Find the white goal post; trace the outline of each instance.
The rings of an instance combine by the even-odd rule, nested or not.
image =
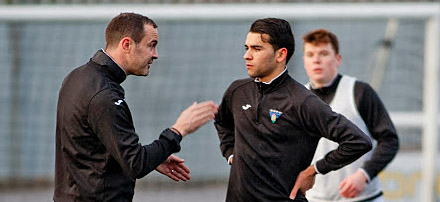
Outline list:
[[[93,5],[28,5],[12,6],[6,5],[0,6],[0,22],[31,22],[64,21],[107,21],[121,12],[134,12],[143,14],[154,19],[178,21],[183,20],[213,20],[256,19],[264,17],[277,17],[289,19],[328,19],[351,18],[355,19],[372,18],[410,18],[425,19],[425,34],[423,100],[423,111],[414,113],[402,112],[391,113],[391,117],[397,126],[415,126],[423,128],[422,155],[423,155],[421,201],[432,202],[436,200],[435,192],[436,166],[436,154],[438,150],[438,128],[439,118],[438,114],[439,96],[439,62],[440,50],[439,46],[440,28],[440,3],[315,3],[311,4],[297,3],[246,4],[239,3],[235,4],[143,4],[127,5],[115,4]]]
[[[103,21],[110,19],[121,12],[133,12],[146,15],[154,19],[169,20],[212,20],[219,19],[223,20],[232,19],[256,19],[266,16],[274,16],[289,19],[314,19],[337,18],[434,18],[438,17],[440,8],[439,3],[319,3],[309,4],[297,3],[247,4],[243,3],[236,4],[132,4],[128,5],[120,4],[78,5],[32,5],[10,6],[0,6],[0,20],[15,21]]]

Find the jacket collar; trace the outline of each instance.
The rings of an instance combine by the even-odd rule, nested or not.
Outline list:
[[[286,79],[290,77],[288,74],[287,67],[286,70],[282,72],[279,76],[272,80],[270,83],[256,82],[255,83],[260,93],[264,94],[272,92],[278,89],[286,82]]]
[[[278,75],[271,80],[272,81],[266,82],[261,82],[265,84],[270,84],[275,80],[285,73],[287,71],[287,67],[285,67],[285,69]],[[253,81],[258,82],[260,82],[260,78],[258,77]]]
[[[120,84],[126,79],[126,75],[122,68],[111,59],[108,55],[103,52],[103,50],[98,50],[95,54],[91,59],[91,61],[103,67],[102,70],[108,75],[110,79]]]
[[[310,89],[313,91],[311,92],[328,93],[333,93],[335,92],[342,77],[342,75],[338,74],[328,85],[320,88],[313,88],[313,87],[310,82]]]

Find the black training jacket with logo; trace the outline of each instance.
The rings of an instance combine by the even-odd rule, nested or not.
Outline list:
[[[59,95],[57,110],[56,141],[55,184],[54,201],[66,202],[75,201],[132,201],[136,177],[140,178],[152,171],[171,154],[180,150],[181,137],[168,129],[164,130],[158,139],[148,145],[141,145],[134,128],[131,114],[127,104],[124,99],[124,91],[120,84],[126,79],[124,71],[100,49],[88,63],[72,71],[64,80]]]
[[[332,111],[330,107],[299,83],[290,77],[287,71],[270,84],[255,82],[253,78],[238,80],[232,83],[225,93],[214,123],[220,139],[220,147],[223,155],[226,159],[232,154],[234,155],[231,167],[226,202],[269,201],[273,202],[290,201],[289,196],[299,173],[310,166],[318,142],[321,137],[327,138],[339,143],[339,148],[330,152],[326,157],[316,163],[317,170],[323,174],[340,168],[354,161],[372,148],[372,143],[364,133],[344,117]],[[304,198],[303,194],[298,194],[297,198]]]

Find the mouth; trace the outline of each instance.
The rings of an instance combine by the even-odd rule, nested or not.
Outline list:
[[[253,66],[254,65],[246,64],[246,67],[247,69],[251,69]]]
[[[316,68],[314,69],[313,70],[314,73],[319,73],[323,71],[322,68]]]

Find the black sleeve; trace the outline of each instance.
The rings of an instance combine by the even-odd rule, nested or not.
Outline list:
[[[300,116],[306,129],[310,134],[323,137],[331,140],[339,144],[338,148],[327,153],[324,158],[316,162],[316,167],[321,174],[325,174],[333,170],[337,170],[361,157],[364,154],[371,150],[372,144],[369,138],[355,125],[343,116],[332,111],[331,108],[317,97],[311,94],[304,102],[300,110]]]
[[[233,150],[235,142],[235,135],[234,131],[235,127],[234,125],[234,121],[230,107],[230,99],[229,91],[227,89],[220,105],[219,106],[218,114],[216,116],[214,120],[214,125],[218,133],[218,136],[220,140],[220,149],[222,153],[222,154],[228,161],[229,156],[233,154]]]
[[[368,84],[357,81],[355,84],[355,98],[358,110],[368,129],[371,135],[377,142],[377,144],[370,160],[364,163],[363,168],[369,175],[371,179],[377,176],[379,172],[383,170],[389,162],[390,163],[396,154],[399,148],[399,142],[396,130],[384,105],[376,93]]]
[[[93,131],[97,136],[110,154],[131,177],[136,178],[140,178],[146,175],[167,159],[169,155],[180,150],[180,145],[181,137],[168,129],[164,130],[158,139],[148,145],[142,146],[139,142],[139,137],[135,132],[130,111],[125,101],[114,92],[110,90],[104,90],[97,94],[91,101],[89,105],[89,113],[88,121]]]

